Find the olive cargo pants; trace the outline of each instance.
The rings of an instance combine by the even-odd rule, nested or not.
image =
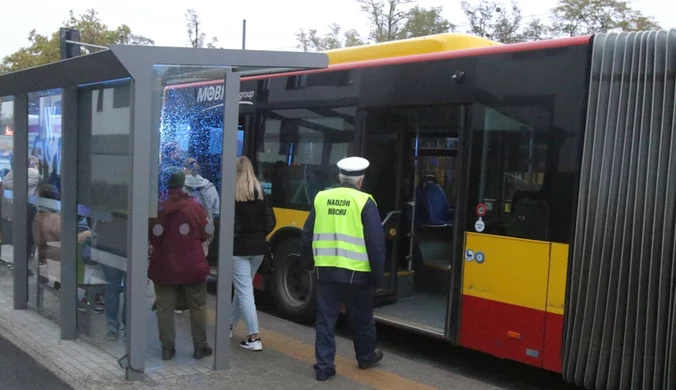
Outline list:
[[[206,303],[206,281],[193,284],[173,285],[154,283],[154,287],[156,295],[156,303],[157,307],[156,312],[158,322],[159,338],[163,349],[175,348],[175,311],[179,294],[183,294],[189,310],[193,344],[196,349],[207,346],[206,325],[207,320]]]

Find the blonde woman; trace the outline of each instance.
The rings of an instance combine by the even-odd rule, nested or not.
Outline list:
[[[269,244],[266,237],[275,228],[276,220],[270,202],[263,192],[260,184],[254,173],[250,160],[246,157],[238,157],[236,164],[236,172],[237,176],[236,187],[235,226],[233,272],[233,283],[235,288],[231,328],[236,325],[241,314],[248,329],[248,336],[239,344],[242,348],[254,351],[262,351],[262,344],[258,327],[258,323],[253,288],[253,279],[265,256],[269,249]]]

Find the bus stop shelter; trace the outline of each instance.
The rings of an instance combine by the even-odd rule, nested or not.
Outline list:
[[[222,370],[229,366],[229,347],[233,224],[234,193],[240,83],[240,77],[328,67],[328,56],[318,53],[277,52],[133,46],[112,46],[107,50],[0,76],[0,100],[6,135],[11,135],[13,144],[10,156],[13,185],[7,179],[3,195],[3,257],[10,257],[14,267],[14,309],[43,308],[43,285],[54,288],[57,304],[51,314],[61,326],[61,339],[71,340],[78,337],[81,317],[89,310],[81,307],[83,301],[91,305],[98,291],[92,287],[105,285],[111,274],[122,275],[126,316],[124,348],[120,361],[128,380],[142,380],[147,356],[149,306],[147,295],[148,243],[149,221],[157,215],[161,136],[162,126],[171,126],[163,117],[163,92],[168,85],[220,79],[224,80],[221,165],[222,187],[220,210],[221,228],[218,234],[218,282],[214,344],[214,370]],[[41,243],[58,253],[59,261],[39,258],[33,253],[35,225],[32,209],[55,210],[60,216],[60,241]],[[44,194],[36,189],[36,181],[58,187],[59,196]],[[105,276],[88,274],[87,264],[102,263]],[[89,238],[81,237],[83,232],[91,232]],[[113,305],[113,300],[106,299],[105,305]]]

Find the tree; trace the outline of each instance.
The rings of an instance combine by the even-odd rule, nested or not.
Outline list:
[[[188,46],[195,48],[203,48],[205,47],[206,34],[202,30],[202,23],[197,12],[193,9],[187,9],[185,16],[187,22],[186,26],[189,39]],[[218,43],[218,39],[216,37],[212,37],[210,42],[206,44],[206,48],[216,48],[216,44]]]
[[[347,47],[363,45],[364,44],[356,30],[349,30],[343,33],[341,38],[341,27],[335,23],[329,26],[329,32],[323,36],[319,36],[316,29],[310,29],[306,31],[302,29],[296,33],[296,37],[298,44],[298,48],[304,51],[323,51]]]
[[[521,10],[516,0],[513,0],[510,6],[506,7],[496,1],[480,0],[477,4],[472,4],[467,1],[462,1],[461,4],[462,9],[465,14],[469,24],[469,28],[468,33],[487,38],[504,43],[511,43],[523,41],[523,36],[520,32],[522,21],[522,17]]]
[[[414,2],[416,0],[357,0],[363,12],[367,13],[370,27],[370,39],[375,42],[383,42],[395,40],[401,38],[404,26],[409,16],[409,11],[404,9],[405,6]]]
[[[64,27],[80,30],[80,40],[85,43],[105,46],[113,44],[148,45],[153,45],[154,41],[144,36],[133,34],[128,26],[123,24],[114,29],[109,29],[100,19],[97,12],[90,8],[77,18],[71,10],[68,19],[64,21]],[[20,49],[16,52],[5,57],[0,65],[0,73],[15,71],[45,64],[60,60],[60,35],[59,30],[48,36],[39,34],[33,29],[28,36],[29,45]],[[89,53],[92,49],[82,47],[83,53]]]
[[[551,37],[551,27],[544,22],[540,19],[534,19],[525,26],[521,35],[523,41],[534,41],[550,39]]]
[[[588,35],[612,31],[627,31],[652,30],[660,28],[654,19],[645,16],[639,11],[632,9],[627,1],[611,0],[559,0],[557,5],[552,11],[552,21],[553,31],[558,35],[567,36]]]
[[[492,35],[493,40],[504,43],[514,43],[523,41],[523,37],[521,33],[522,15],[521,10],[516,1],[517,0],[513,0],[509,7],[500,6],[498,14],[494,25],[494,29]]]
[[[417,6],[408,9],[404,7],[415,2],[415,0],[357,0],[362,10],[367,13],[370,27],[369,38],[370,42],[383,42],[449,32],[455,30],[455,26],[442,16],[442,7],[425,8]],[[340,25],[332,24],[328,34],[320,36],[316,29],[302,30],[296,33],[298,48],[305,50],[323,50],[362,45],[363,41],[356,30],[350,30],[343,33],[341,40]]]
[[[399,35],[401,39],[425,36],[453,31],[457,28],[441,15],[442,7],[435,7],[427,9],[418,6],[414,6],[407,14],[407,19]]]

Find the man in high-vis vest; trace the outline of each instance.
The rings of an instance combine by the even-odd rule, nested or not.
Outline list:
[[[383,352],[376,348],[376,334],[373,310],[372,288],[384,288],[385,278],[384,274],[386,253],[384,232],[377,206],[371,195],[360,191],[369,162],[361,157],[350,157],[338,161],[340,186],[332,189],[321,191],[315,197],[313,207],[304,227],[304,239],[307,258],[313,258],[316,277],[316,304],[317,308],[315,349],[316,361],[314,367],[317,380],[324,381],[336,374],[334,361],[336,352],[334,332],[342,302],[345,306],[347,317],[353,334],[354,346],[359,368],[368,369],[383,359]]]

